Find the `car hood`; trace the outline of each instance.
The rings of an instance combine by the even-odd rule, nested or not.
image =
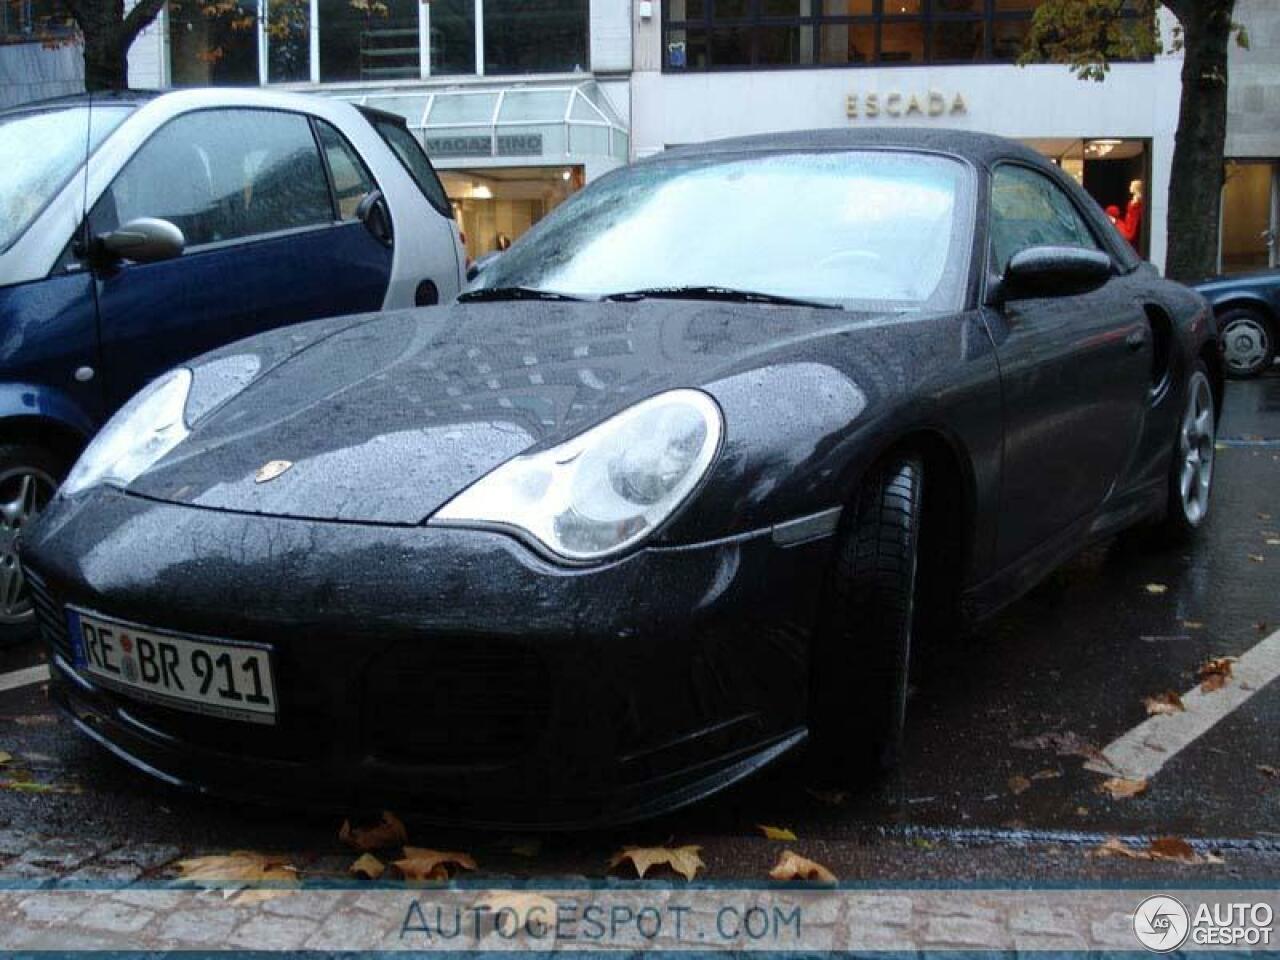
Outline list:
[[[638,303],[529,302],[462,305],[389,313],[308,331],[311,324],[244,341],[196,363],[193,399],[205,389],[216,363],[233,357],[259,372],[239,394],[198,414],[187,439],[128,487],[133,494],[208,508],[326,520],[418,525],[456,494],[501,463],[525,451],[558,443],[645,397],[669,388],[703,386],[758,363],[787,344],[823,336],[870,318],[841,311],[755,305],[657,300]],[[287,461],[285,471],[267,479],[266,463]]]

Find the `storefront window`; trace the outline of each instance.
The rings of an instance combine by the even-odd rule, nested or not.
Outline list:
[[[467,256],[473,259],[496,250],[503,250],[584,184],[583,170],[579,167],[526,167],[476,170],[441,171],[440,175],[466,241]]]
[[[417,78],[420,73],[418,14],[419,0],[378,0],[372,3],[356,5],[349,0],[319,0],[320,37],[319,35],[320,81],[366,81]]]
[[[432,75],[455,75],[472,74],[476,73],[474,0],[433,0],[429,5],[430,29],[430,62]]]
[[[228,10],[192,3],[170,8],[169,25],[172,82],[176,86],[236,85],[255,85],[260,82],[258,52],[258,20],[256,0],[242,0]]]
[[[267,16],[268,82],[303,82],[310,79],[310,5],[308,0],[267,0]]]
[[[503,74],[584,71],[588,68],[587,33],[588,21],[587,0],[483,0],[485,74]]]
[[[940,63],[971,63],[1016,60],[1023,51],[1035,9],[1045,0],[714,0],[674,0],[663,5],[665,70],[676,72],[720,69],[801,67],[812,64],[849,65]],[[1134,8],[1132,23],[1136,29],[1143,22]]]
[[[1280,220],[1280,164],[1257,162],[1233,163],[1227,165],[1222,201],[1221,272],[1231,274],[1265,269],[1280,264],[1280,235],[1277,231]]]
[[[0,5],[0,42],[19,42],[36,40],[53,41],[76,36],[76,26],[65,3],[60,0],[4,0]]]

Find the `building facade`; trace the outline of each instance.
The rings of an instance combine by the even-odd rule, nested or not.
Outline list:
[[[473,256],[504,246],[580,186],[611,168],[672,146],[734,135],[816,127],[906,124],[982,130],[1023,140],[1061,165],[1133,230],[1135,247],[1159,266],[1165,259],[1169,177],[1179,105],[1181,57],[1175,52],[1142,62],[1116,64],[1103,84],[1078,80],[1060,65],[1016,66],[1037,0],[313,0],[216,0],[217,17],[190,3],[164,13],[130,51],[131,84],[143,87],[219,83],[275,84],[347,99],[402,114],[428,147],[452,198]],[[1228,166],[1223,209],[1223,267],[1234,271],[1276,262],[1280,199],[1280,6],[1273,0],[1239,0],[1238,17],[1250,32],[1251,48],[1233,50]]]

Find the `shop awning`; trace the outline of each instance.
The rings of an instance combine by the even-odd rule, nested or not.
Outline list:
[[[333,92],[338,98],[404,116],[410,129],[420,136],[434,163],[444,169],[478,165],[579,164],[594,159],[614,161],[609,166],[626,163],[629,155],[629,132],[593,79],[575,82],[465,85],[443,89],[428,87]]]

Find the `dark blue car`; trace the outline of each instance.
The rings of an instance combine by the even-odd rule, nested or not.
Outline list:
[[[15,548],[19,532],[45,505],[82,448],[109,416],[151,379],[195,355],[264,330],[310,319],[453,300],[462,285],[464,257],[448,200],[423,150],[399,118],[315,97],[251,90],[218,89],[49,101],[0,113],[0,637],[11,635],[33,615]]]
[[[1280,330],[1280,268],[1245,275],[1213,278],[1195,287],[1212,303],[1218,319],[1227,374],[1238,379],[1253,377],[1270,368],[1275,359]]]

